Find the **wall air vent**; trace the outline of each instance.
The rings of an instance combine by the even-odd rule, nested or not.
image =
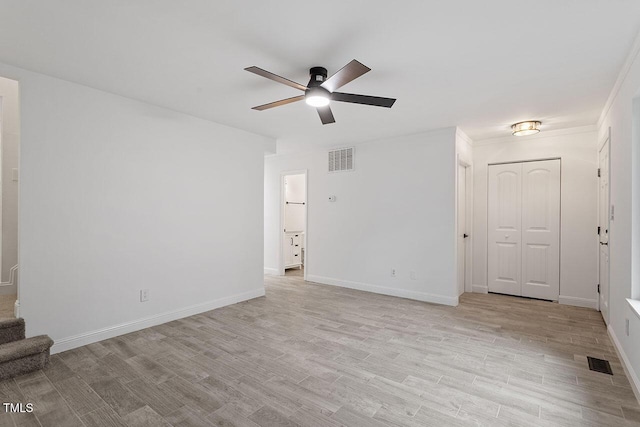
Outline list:
[[[354,148],[352,147],[339,149],[328,151],[328,171],[331,172],[350,171],[354,170]]]

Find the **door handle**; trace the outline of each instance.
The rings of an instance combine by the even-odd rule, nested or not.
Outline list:
[[[465,233],[464,235],[463,233],[463,238],[465,238],[469,237],[469,235]]]
[[[608,242],[600,242],[599,241],[600,245],[604,245],[608,246]]]

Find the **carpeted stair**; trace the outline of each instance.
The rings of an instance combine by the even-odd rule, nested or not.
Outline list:
[[[25,324],[24,319],[0,319],[0,380],[11,378],[43,368],[49,363],[50,349],[54,342],[47,335],[42,335],[25,339]]]

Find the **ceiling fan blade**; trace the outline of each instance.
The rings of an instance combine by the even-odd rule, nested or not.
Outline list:
[[[353,103],[360,104],[383,107],[391,108],[397,99],[364,95],[343,93],[339,92],[333,92],[331,95],[331,99],[334,101]]]
[[[371,69],[354,59],[353,60],[322,83],[321,86],[331,92],[341,87],[371,70]]]
[[[329,105],[322,107],[317,107],[317,110],[323,125],[324,125],[336,122],[335,121],[334,117]]]
[[[252,109],[260,111],[280,106],[299,101],[303,100],[305,97],[304,95],[300,95],[295,97],[284,99],[270,103],[254,107]]]
[[[272,80],[286,85],[300,90],[305,91],[307,87],[301,84],[294,82],[283,77],[277,75],[255,66],[245,68],[245,70],[253,73],[258,75]]]

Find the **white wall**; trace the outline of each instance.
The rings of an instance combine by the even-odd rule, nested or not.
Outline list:
[[[640,398],[640,338],[640,317],[633,312],[626,299],[634,296],[638,299],[640,286],[640,254],[636,251],[640,246],[640,211],[631,209],[640,207],[640,155],[638,148],[639,140],[633,141],[633,102],[640,94],[640,37],[638,37],[604,109],[599,124],[599,141],[603,140],[611,127],[611,168],[610,195],[615,215],[614,219],[610,224],[610,308],[609,331],[626,361],[628,369],[636,388],[636,397]],[[625,325],[626,318],[630,323],[630,336],[626,336]],[[632,272],[636,282],[632,284]]]
[[[285,202],[294,202],[285,206],[285,219],[284,230],[291,231],[305,232],[305,213],[306,205],[301,205],[305,200],[305,174],[299,174],[297,175],[287,175],[285,178]]]
[[[57,79],[0,64],[0,75],[19,80],[21,97],[20,302],[29,335],[47,333],[56,341],[55,352],[242,300],[263,295],[263,159],[266,138]],[[150,289],[150,302],[139,303],[139,290]]]
[[[487,164],[496,163],[561,157],[561,242],[560,265],[560,302],[569,304],[595,308],[597,303],[597,191],[597,131],[592,127],[550,132],[542,132],[536,136],[522,137],[510,137],[491,140],[475,141],[473,150],[474,164],[474,200],[473,283],[475,291],[487,291]]]
[[[1,242],[2,246],[1,255],[1,282],[8,283],[10,278],[10,271],[18,262],[18,182],[12,180],[12,169],[18,169],[20,128],[19,117],[19,94],[17,81],[0,77],[0,97],[2,97],[2,130],[1,141],[2,157],[1,177],[2,187],[1,191],[2,203]],[[3,287],[2,293],[16,293],[15,284]]]
[[[279,228],[279,180],[282,172],[308,169],[308,214],[306,260],[307,278],[311,281],[453,305],[457,304],[455,243],[455,127],[422,134],[368,142],[355,146],[355,171],[328,174],[327,169],[327,150],[287,156],[274,156],[265,158],[265,271],[278,271],[277,249]],[[328,202],[329,195],[336,195],[336,202]],[[391,268],[396,268],[397,277],[391,277]],[[415,279],[411,279],[411,271],[416,271]]]

